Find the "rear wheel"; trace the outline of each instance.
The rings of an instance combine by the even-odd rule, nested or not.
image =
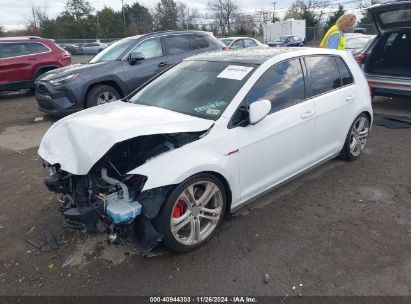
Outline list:
[[[89,93],[88,94],[86,100],[86,106],[87,108],[103,104],[114,101],[120,99],[120,96],[116,89],[111,86],[107,85],[98,85],[94,87],[93,87]]]
[[[356,118],[351,127],[347,135],[345,143],[340,155],[344,159],[350,161],[357,159],[363,152],[366,146],[368,140],[370,125],[370,121],[367,115],[363,113]]]
[[[163,236],[163,242],[169,248],[175,251],[183,252],[191,250],[203,244],[209,240],[215,232],[218,226],[220,225],[224,215],[226,204],[226,193],[223,185],[220,180],[211,174],[201,173],[191,177],[176,187],[172,192],[164,204],[155,222],[156,227]]]

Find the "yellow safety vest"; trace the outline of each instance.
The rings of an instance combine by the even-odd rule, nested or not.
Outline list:
[[[335,25],[331,27],[327,32],[320,44],[320,48],[327,48],[328,46],[328,42],[330,37],[335,34],[338,34],[340,38],[340,42],[337,48],[339,50],[345,50],[346,41],[340,30],[338,29],[337,25]]]

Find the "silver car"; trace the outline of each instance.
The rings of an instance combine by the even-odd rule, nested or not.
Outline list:
[[[93,55],[97,54],[107,47],[107,44],[98,42],[94,42],[92,43],[88,43],[82,46],[82,50],[84,54],[88,54]]]

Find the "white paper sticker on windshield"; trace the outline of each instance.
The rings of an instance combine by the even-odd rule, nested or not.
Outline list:
[[[230,65],[222,71],[217,77],[217,78],[221,78],[237,80],[242,80],[253,68],[254,67],[240,66],[234,65]]]

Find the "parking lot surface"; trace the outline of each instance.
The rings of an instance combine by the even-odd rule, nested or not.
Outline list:
[[[131,239],[118,246],[108,245],[104,233],[83,240],[81,234],[63,228],[56,197],[45,188],[43,180],[47,173],[41,166],[37,154],[37,148],[42,136],[55,120],[38,111],[35,99],[30,92],[0,93],[0,250],[0,294],[7,295],[238,295],[409,295],[411,291],[411,164],[409,156],[411,149],[411,129],[392,130],[374,125],[365,154],[357,161],[347,163],[336,158],[280,189],[268,194],[242,209],[226,220],[214,238],[197,250],[184,254],[175,254],[160,248],[151,255],[144,255]],[[374,108],[376,115],[393,114],[411,116],[411,101],[404,99],[375,98]],[[46,224],[50,227],[60,244],[56,251],[44,245],[41,251],[26,242],[44,243],[43,229]],[[267,273],[269,277],[268,282],[263,281]]]

